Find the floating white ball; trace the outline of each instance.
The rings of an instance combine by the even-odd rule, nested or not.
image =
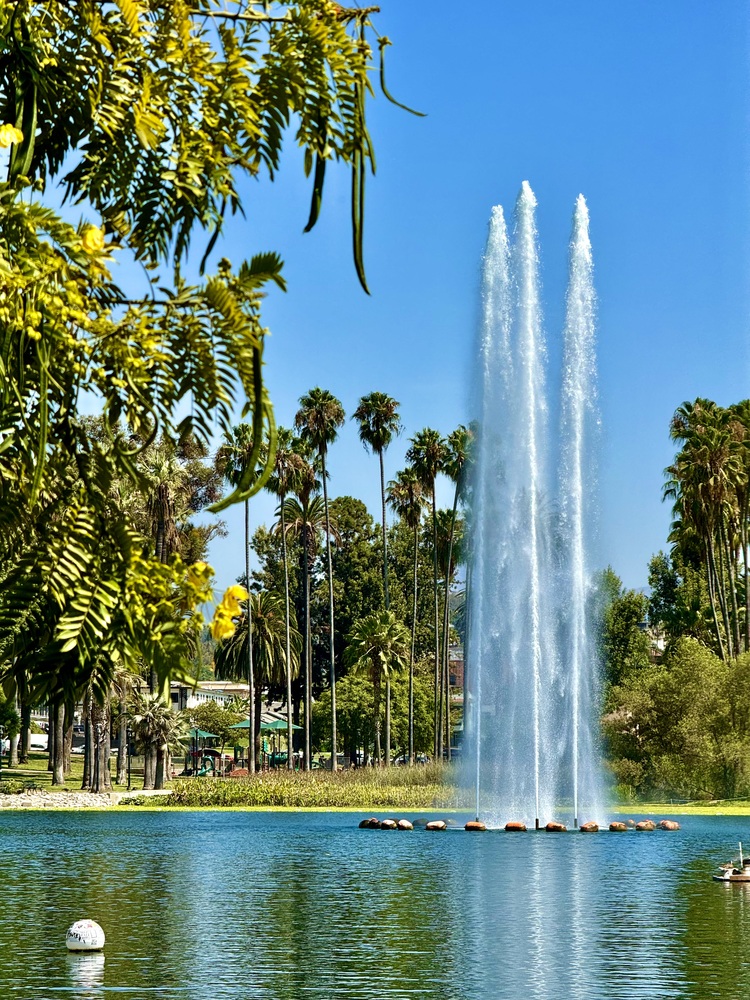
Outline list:
[[[105,941],[104,931],[99,924],[92,920],[78,920],[69,927],[66,936],[66,945],[69,951],[99,951],[104,947]]]

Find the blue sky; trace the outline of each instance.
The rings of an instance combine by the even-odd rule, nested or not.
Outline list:
[[[313,233],[303,236],[310,191],[292,145],[275,184],[255,183],[246,186],[247,219],[233,219],[217,251],[235,261],[268,248],[282,253],[289,290],[268,297],[263,318],[272,333],[267,346],[267,378],[279,423],[290,425],[301,394],[318,384],[334,392],[350,415],[365,392],[384,391],[399,399],[406,433],[387,452],[387,477],[402,469],[409,436],[426,425],[447,433],[468,417],[469,384],[478,309],[479,266],[492,205],[511,210],[522,181],[528,178],[537,196],[546,328],[552,358],[562,325],[567,246],[575,197],[583,191],[590,207],[599,307],[599,373],[603,430],[600,466],[600,564],[610,563],[628,586],[645,587],[648,558],[666,543],[670,510],[660,501],[663,472],[673,453],[668,434],[669,416],[682,401],[702,394],[725,404],[750,395],[748,346],[748,11],[740,0],[643,2],[477,3],[463,7],[446,1],[382,0],[378,28],[391,38],[387,80],[396,97],[429,114],[420,120],[376,96],[368,115],[378,158],[378,175],[368,181],[365,251],[371,298],[357,284],[350,253],[348,174],[330,170],[321,219]],[[354,494],[378,513],[378,464],[362,447],[350,420],[330,452],[331,495]],[[229,538],[214,542],[210,555],[221,588],[242,572],[242,512],[228,511]],[[273,520],[273,500],[261,495],[251,507],[254,522]]]

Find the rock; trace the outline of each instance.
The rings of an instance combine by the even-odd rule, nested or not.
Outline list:
[[[464,829],[467,831],[486,831],[486,825],[478,820],[476,821],[468,821],[465,825]]]
[[[447,822],[440,820],[431,821],[426,824],[426,830],[431,831],[441,831],[446,830],[447,826]]]
[[[412,831],[414,828],[412,822],[406,819],[400,819],[397,823],[398,830],[407,831]]]
[[[672,820],[662,819],[658,824],[659,829],[667,831],[676,831],[680,829],[680,824],[677,822]]]
[[[397,821],[393,819],[386,819],[380,822],[380,830],[396,830],[398,827]]]
[[[617,821],[610,823],[609,828],[610,832],[627,832],[628,828],[627,824],[624,822]]]
[[[567,832],[567,828],[565,825],[555,821],[551,821],[546,824],[545,828],[546,832]]]
[[[527,827],[523,822],[517,821],[511,821],[505,824],[505,832],[527,832]]]
[[[646,832],[650,832],[656,830],[656,825],[653,820],[648,819],[638,822],[635,827],[636,831]]]
[[[591,821],[583,823],[580,827],[580,833],[594,833],[599,832],[599,827],[597,823]]]
[[[372,818],[363,819],[359,824],[359,829],[370,828],[379,828],[380,822],[376,817],[370,817]]]

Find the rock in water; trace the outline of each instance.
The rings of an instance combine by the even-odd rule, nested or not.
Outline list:
[[[546,824],[545,828],[546,832],[567,832],[567,827],[563,824],[555,821],[551,821]]]
[[[517,821],[511,821],[505,824],[505,828],[506,832],[527,832],[527,827],[523,822]]]
[[[678,822],[672,820],[662,819],[658,824],[659,829],[667,831],[676,831],[680,829],[680,826]]]
[[[379,827],[379,820],[374,817],[370,817],[362,820],[359,824],[359,828],[362,829]]]
[[[650,832],[656,830],[656,825],[653,820],[648,819],[638,822],[635,827],[637,831],[646,832]]]
[[[397,825],[398,830],[406,831],[410,831],[414,829],[412,822],[406,819],[399,819]]]
[[[386,819],[380,822],[380,830],[396,830],[398,825],[396,820],[392,819]]]
[[[627,824],[623,822],[618,821],[610,823],[609,828],[610,832],[627,832],[628,828]]]
[[[599,827],[597,823],[593,822],[586,822],[580,826],[580,833],[594,833],[599,832]]]
[[[464,829],[467,831],[486,831],[486,825],[478,820],[476,821],[468,821],[465,825]]]
[[[426,829],[430,831],[441,831],[446,830],[447,826],[446,822],[441,820],[437,820],[435,821],[431,821],[426,824]]]
[[[104,932],[100,925],[92,920],[86,919],[74,922],[68,929],[66,936],[66,945],[69,951],[98,951],[104,948],[105,940]]]

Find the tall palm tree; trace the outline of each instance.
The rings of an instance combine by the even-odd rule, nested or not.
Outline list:
[[[450,721],[449,658],[449,604],[450,582],[452,575],[454,539],[458,506],[464,492],[472,434],[465,425],[460,425],[448,436],[446,453],[442,470],[447,477],[454,483],[454,499],[451,513],[446,564],[449,569],[448,576],[444,577],[446,584],[443,624],[443,657],[441,686],[441,698],[445,694],[446,737],[447,757],[451,760],[450,739],[451,732]]]
[[[433,540],[433,581],[435,664],[434,679],[434,754],[437,759],[439,752],[439,736],[441,729],[439,715],[440,651],[437,546],[436,527],[436,495],[435,488],[437,476],[442,469],[447,447],[443,438],[435,429],[425,428],[412,438],[406,457],[413,467],[423,486],[431,497]]]
[[[264,688],[284,685],[287,672],[287,626],[284,602],[278,594],[265,590],[251,593],[249,598],[250,612],[242,615],[232,636],[219,644],[215,656],[216,677],[222,679],[235,679],[242,675],[243,666],[248,660],[247,641],[249,622],[251,631],[254,664],[257,676],[253,722],[256,728],[253,732],[251,742],[253,746],[259,745],[262,693]],[[296,626],[289,626],[289,650],[290,668],[295,677],[298,672],[302,638]],[[289,747],[291,757],[291,743]]]
[[[390,607],[388,577],[385,480],[384,475],[384,453],[395,435],[399,434],[402,428],[398,413],[399,402],[386,394],[379,392],[373,392],[361,398],[352,418],[359,422],[359,437],[365,447],[378,456],[380,473],[383,555],[384,606],[387,611]],[[386,719],[390,719],[391,688],[390,679],[386,679]],[[385,734],[386,752],[386,766],[390,766],[390,727],[387,725]]]
[[[292,753],[293,738],[292,673],[291,648],[291,618],[288,555],[285,509],[285,502],[288,494],[294,491],[304,478],[306,464],[303,457],[294,449],[294,437],[292,431],[280,426],[277,433],[277,446],[273,471],[266,486],[267,490],[279,499],[279,507],[277,513],[282,544],[282,557],[283,565],[286,633],[285,640],[286,672],[287,723],[288,754],[287,765],[289,770],[294,770],[294,761]]]
[[[188,721],[181,713],[172,712],[171,707],[167,706],[158,694],[154,695],[142,689],[134,689],[128,716],[136,738],[144,750],[148,747],[154,748],[157,761],[155,787],[163,787],[165,776],[168,770],[170,755],[177,751],[187,737]],[[147,776],[144,774],[144,787],[147,787]],[[96,781],[96,773],[92,790]]]
[[[414,670],[417,618],[419,529],[425,501],[421,482],[413,469],[408,468],[397,473],[396,479],[388,484],[388,504],[413,532],[414,543],[413,550],[413,569],[412,622],[409,666],[408,749],[410,766],[414,764]]]
[[[331,542],[327,485],[326,458],[328,447],[337,437],[338,429],[344,423],[345,415],[341,402],[327,390],[316,387],[300,398],[300,408],[295,416],[295,424],[302,440],[309,443],[318,453],[321,464],[325,518],[327,567],[329,602],[330,675],[331,691],[331,740],[332,748],[331,767],[334,772],[337,767],[336,687],[334,638],[335,634]]]
[[[405,667],[408,660],[409,632],[391,610],[383,610],[356,621],[349,635],[345,658],[354,673],[366,673],[373,683],[373,702],[375,741],[375,753],[378,765],[381,766],[380,709],[382,684]]]
[[[443,582],[443,633],[439,717],[441,721],[441,731],[439,739],[439,753],[445,752],[450,761],[450,735],[451,731],[450,716],[449,681],[449,620],[450,596],[457,566],[461,560],[463,535],[463,522],[455,518],[453,510],[437,510],[437,553],[439,574]]]
[[[398,413],[399,402],[382,392],[373,392],[361,398],[352,418],[359,422],[359,437],[365,447],[378,456],[380,471],[383,553],[384,600],[386,611],[389,607],[386,519],[386,498],[384,472],[384,453],[394,437],[400,433],[402,428]]]
[[[317,484],[313,467],[308,466],[303,478],[297,485],[297,497],[289,497],[284,501],[282,515],[285,526],[284,532],[290,532],[301,540],[303,572],[304,634],[304,766],[307,771],[311,768],[311,712],[312,656],[310,610],[310,586],[311,566],[316,554],[318,533],[325,527],[325,514],[320,496],[312,496],[312,491]]]
[[[239,483],[253,454],[253,427],[247,423],[241,423],[225,434],[224,442],[217,454],[217,463],[222,470],[224,476],[231,486],[236,487]],[[250,733],[256,733],[255,706],[255,674],[253,662],[253,643],[245,645],[246,660],[246,672],[248,680],[249,726]],[[244,539],[245,579],[248,590],[250,586],[250,542],[249,499],[244,500]],[[253,750],[248,754],[250,774],[256,771],[257,747],[253,741]],[[248,615],[252,616],[252,602],[247,602],[246,611]],[[252,630],[252,620],[250,626]]]

